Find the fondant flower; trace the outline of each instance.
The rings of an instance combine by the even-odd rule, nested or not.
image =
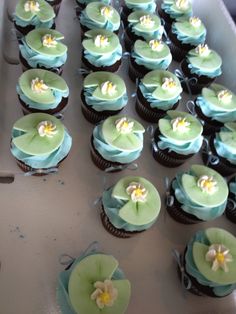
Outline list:
[[[232,99],[232,94],[229,90],[225,89],[226,90],[221,90],[218,94],[217,96],[219,101],[221,101],[226,104],[230,103]]]
[[[56,39],[50,34],[45,34],[42,39],[43,46],[50,48],[53,47],[53,48],[56,47],[57,43]]]
[[[216,182],[212,176],[210,176],[204,175],[200,177],[197,182],[197,186],[201,188],[202,190],[203,191],[209,194],[213,194],[214,193],[218,190],[218,186],[217,181]]]
[[[226,272],[228,272],[228,268],[227,263],[232,262],[233,260],[232,256],[229,252],[230,250],[223,245],[219,244],[212,244],[209,248],[207,253],[205,257],[207,262],[212,262],[212,270],[215,271],[216,271],[221,268]]]
[[[207,57],[210,54],[211,50],[209,49],[207,44],[199,44],[196,48],[195,50],[197,54],[198,54],[203,57]]]
[[[111,7],[107,6],[104,6],[102,7],[100,12],[102,13],[100,14],[106,17],[110,17],[112,16],[114,11]]]
[[[43,121],[39,123],[37,127],[39,135],[42,137],[46,136],[48,137],[52,137],[57,133],[56,126],[57,125],[55,125],[50,121]]]
[[[127,194],[131,196],[131,200],[134,202],[145,202],[148,192],[145,187],[141,184],[137,182],[131,182],[127,188],[126,190]]]
[[[126,117],[124,117],[116,121],[115,122],[116,128],[120,133],[125,134],[131,133],[134,125],[134,122],[133,121],[129,121]]]
[[[48,90],[48,87],[45,83],[44,85],[44,81],[39,79],[38,77],[34,79],[31,82],[31,87],[32,91],[36,92],[37,93],[42,93]]]
[[[38,2],[36,1],[29,1],[25,2],[24,6],[24,10],[27,12],[31,12],[33,13],[38,12],[40,11],[40,7]]]
[[[109,81],[105,81],[107,82],[102,83],[101,87],[101,91],[103,95],[109,94],[107,95],[111,96],[114,95],[117,91],[116,87],[117,87],[116,85]]]
[[[97,289],[92,293],[91,298],[93,300],[95,300],[97,305],[99,309],[103,309],[106,306],[111,307],[116,299],[117,299],[118,294],[118,290],[116,288],[115,289],[111,280],[106,279],[104,282],[99,281],[95,282],[94,287]]]
[[[160,52],[163,48],[164,46],[161,40],[154,39],[149,41],[149,45],[153,51],[155,51]]]
[[[192,26],[196,28],[200,27],[202,22],[201,21],[198,17],[190,17],[189,21]]]
[[[148,28],[152,28],[154,26],[155,22],[151,17],[150,15],[145,15],[141,17],[140,18],[140,23],[141,25],[146,27]]]
[[[162,89],[166,90],[173,91],[176,89],[177,85],[175,81],[171,78],[169,78],[165,77],[163,80]]]
[[[184,132],[185,132],[189,131],[189,127],[191,124],[190,122],[186,121],[186,117],[178,117],[176,118],[171,120],[171,123],[173,131]]]
[[[101,35],[97,35],[95,38],[94,43],[96,47],[105,47],[109,45],[109,42],[108,37]]]
[[[188,9],[189,5],[189,1],[187,0],[176,0],[176,7],[180,9],[184,10]]]

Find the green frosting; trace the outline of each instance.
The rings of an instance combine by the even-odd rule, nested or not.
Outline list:
[[[40,29],[37,29],[33,30],[26,35],[25,39],[27,44],[32,50],[37,52],[43,55],[50,56],[60,56],[64,55],[67,51],[67,46],[58,41],[64,39],[64,37],[60,32],[50,29],[38,28]],[[43,37],[48,34],[52,36],[53,37],[54,37],[57,42],[56,46],[54,47],[49,47],[43,46]]]
[[[169,55],[170,55],[170,50],[168,46],[163,42],[162,43],[163,47],[160,51],[156,51],[152,50],[148,42],[140,40],[136,40],[134,46],[134,52],[135,52],[139,55],[148,60],[161,60],[165,58]]]
[[[218,53],[214,52],[216,51],[211,50],[208,56],[201,56],[194,50],[196,49],[193,49],[189,51],[188,55],[188,59],[192,66],[207,72],[211,72],[220,68],[222,64],[222,60]]]
[[[94,21],[102,26],[108,21],[115,25],[118,24],[119,26],[120,22],[120,17],[117,11],[111,6],[105,4],[101,2],[92,2],[87,5],[85,10],[88,17],[90,19],[93,21]],[[101,10],[103,7],[107,7],[113,10],[113,14],[110,16],[105,16],[101,14]]]
[[[111,54],[116,51],[119,45],[119,40],[118,36],[110,31],[106,30],[99,29],[95,30],[91,30],[85,33],[86,40],[85,38],[82,43],[82,44],[85,50],[87,50],[91,53],[95,54]],[[108,45],[104,47],[97,47],[94,42],[96,37],[96,36],[100,35],[104,36],[108,38]]]
[[[196,37],[200,36],[205,33],[206,29],[203,23],[201,21],[201,25],[199,27],[195,27],[191,24],[189,20],[184,20],[182,21],[178,21],[174,23],[175,26],[178,32],[189,37]]]
[[[144,133],[145,130],[143,126],[138,122],[132,118],[123,116],[113,116],[108,118],[107,118],[102,125],[102,132],[104,139],[107,143],[113,147],[117,148],[124,151],[131,152],[135,150],[142,149],[143,145],[143,141],[137,136],[134,134],[143,133]],[[131,128],[130,132],[126,133],[125,134],[117,129],[117,124],[116,122],[123,118],[127,119],[129,123],[133,124],[132,128]]]
[[[229,122],[224,124],[224,127],[231,131],[232,132],[228,132],[223,130],[219,132],[219,136],[221,140],[224,144],[233,148],[236,149],[236,122]]]
[[[228,196],[228,188],[227,184],[225,180],[219,173],[212,169],[201,165],[192,165],[190,169],[190,174],[183,174],[182,179],[182,185],[184,189],[191,201],[201,206],[210,207],[217,207],[225,202]],[[211,194],[204,191],[197,184],[200,177],[204,176],[213,177],[213,180],[217,182],[216,190]]]
[[[193,243],[193,258],[196,265],[201,274],[210,281],[223,285],[234,284],[236,283],[236,239],[233,235],[226,231],[222,229],[216,228],[210,228],[205,231],[205,233],[211,245],[212,244],[220,244],[225,246],[229,251],[232,256],[233,260],[232,262],[227,263],[228,268],[228,272],[226,272],[222,269],[218,269],[217,271],[212,271],[212,262],[206,261],[206,253],[208,252],[209,246],[198,242]]]
[[[226,111],[234,111],[236,108],[236,95],[230,91],[225,87],[222,85],[213,83],[207,88],[203,88],[202,92],[202,96],[210,103],[216,107],[219,108],[223,108],[225,112]],[[218,95],[222,90],[227,90],[232,94],[232,98],[229,102],[225,103],[221,100],[219,100]]]
[[[128,305],[131,293],[131,288],[130,283],[127,279],[119,280],[111,279],[112,276],[118,267],[118,261],[114,257],[103,254],[96,254],[87,256],[76,265],[71,274],[68,285],[69,298],[75,312],[81,314],[124,314]],[[118,293],[117,299],[116,299],[111,307],[105,306],[102,310],[97,306],[96,301],[91,299],[91,296],[95,290],[94,284],[98,281],[104,282],[107,278],[112,280],[113,287],[117,289]]]
[[[54,90],[60,91],[64,93],[68,91],[68,87],[65,81],[58,75],[52,72],[44,70],[38,69],[32,69],[25,72],[20,76],[19,81],[19,85],[22,91],[25,95],[27,97],[31,100],[38,103],[45,104],[49,104],[54,103],[56,99],[53,92]],[[32,90],[31,85],[32,80],[37,79],[35,78],[39,78],[39,80],[43,80],[43,83],[47,85],[48,89],[42,93],[38,93]]]
[[[18,120],[13,126],[13,132],[17,132],[21,134],[20,135],[12,139],[13,144],[21,151],[26,154],[37,156],[49,154],[56,150],[62,143],[64,139],[65,130],[63,124],[55,117],[48,114],[40,113],[34,113],[25,116]],[[49,121],[53,123],[56,127],[56,134],[51,137],[45,136],[40,136],[38,132],[38,124],[43,121]]]
[[[185,112],[182,112],[174,110],[171,110],[167,111],[167,116],[159,120],[159,129],[162,135],[166,137],[174,140],[181,144],[187,143],[188,142],[193,141],[200,136],[203,130],[203,128],[199,120],[195,117]],[[171,122],[171,121],[179,117],[183,119],[184,117],[186,122],[190,123],[188,131],[184,132],[181,132],[173,129]]]
[[[158,192],[152,183],[141,177],[128,176],[118,181],[116,185],[113,188],[112,193],[112,197],[126,201],[125,205],[119,210],[119,215],[122,219],[128,223],[135,225],[143,225],[151,223],[152,221],[156,219],[160,211],[161,203],[160,197]],[[134,202],[131,197],[127,192],[127,188],[132,182],[139,183],[144,187],[147,192],[147,194],[144,201],[138,201]]]
[[[37,16],[40,21],[43,22],[47,22],[51,20],[55,17],[55,14],[53,9],[52,6],[45,1],[43,0],[35,0],[38,2],[40,11],[36,12],[32,12],[30,11],[26,12],[24,8],[24,6],[27,1],[28,0],[19,0],[19,1],[16,6],[16,16],[25,21],[30,21],[35,17],[33,16]]]
[[[126,93],[126,87],[124,82],[122,78],[119,76],[110,72],[101,71],[95,72],[94,72],[87,75],[83,83],[84,88],[96,87],[96,88],[93,93],[93,96],[101,100],[115,100],[119,98]],[[103,83],[110,81],[113,85],[116,85],[116,92],[111,95],[107,94],[109,93],[103,94],[101,88]]]
[[[160,19],[157,15],[149,13],[150,12],[140,10],[136,10],[138,11],[135,11],[128,16],[128,22],[134,24],[135,24],[135,29],[140,32],[146,32],[148,33],[156,31],[161,27],[161,23]],[[147,15],[149,15],[154,22],[154,25],[151,27],[147,27],[141,24],[140,22],[140,18]]]
[[[141,80],[144,85],[148,88],[149,87],[155,87],[157,88],[153,91],[152,96],[157,99],[165,101],[176,98],[178,96],[179,96],[182,91],[182,88],[179,79],[172,73],[168,71],[160,70],[154,70],[145,75],[143,79]],[[165,77],[166,78],[171,79],[176,83],[176,88],[172,90],[168,90],[161,88],[164,82]]]

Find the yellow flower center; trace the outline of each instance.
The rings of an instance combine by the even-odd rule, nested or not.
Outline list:
[[[103,292],[99,297],[101,303],[105,304],[105,305],[109,303],[111,301],[111,297],[109,293],[107,292]]]
[[[210,180],[205,180],[203,183],[203,187],[208,188],[206,189],[210,189],[213,188],[214,184],[214,182]]]
[[[36,90],[37,89],[41,89],[44,84],[42,81],[39,81],[35,83]]]
[[[219,252],[217,252],[216,257],[217,261],[221,264],[223,264],[225,261],[225,257],[223,253]]]
[[[140,197],[144,194],[142,190],[143,189],[138,188],[134,190],[134,191],[136,197]]]
[[[55,39],[50,35],[47,35],[45,38],[45,42],[48,44],[52,44],[50,43],[54,42]]]

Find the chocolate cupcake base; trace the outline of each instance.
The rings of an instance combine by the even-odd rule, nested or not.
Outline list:
[[[38,169],[33,168],[27,165],[21,161],[17,159],[16,160],[17,164],[20,169],[24,172],[26,173],[31,172],[33,173],[32,176],[44,176],[48,174],[53,173],[54,171],[46,173],[50,170],[50,168],[46,168]],[[56,166],[52,169],[60,167],[59,166],[59,165],[62,161],[56,165]],[[65,156],[64,160],[66,158]]]
[[[14,21],[14,26],[18,32],[19,32],[24,36],[25,36],[31,31],[35,29],[35,26],[33,25],[29,25],[24,27],[17,25]],[[56,24],[54,23],[51,28],[51,29],[55,29],[56,28]]]
[[[158,13],[160,17],[164,20],[164,27],[167,33],[171,30],[171,26],[174,21],[174,19],[172,19],[169,15],[165,13],[165,11],[161,9],[161,6],[158,10]]]
[[[141,79],[149,72],[153,70],[148,69],[144,66],[136,63],[134,58],[130,57],[129,62],[129,66],[128,73],[131,80],[135,83],[137,79]]]
[[[131,51],[136,40],[144,40],[144,38],[140,36],[138,36],[134,33],[132,31],[130,27],[127,27],[124,33],[124,43],[126,51],[131,52]]]
[[[173,59],[178,62],[182,61],[190,50],[195,48],[196,47],[189,44],[187,44],[181,43],[178,39],[176,34],[171,31],[170,31],[168,35],[169,39],[171,40],[171,44],[169,46]]]
[[[229,193],[229,195],[226,208],[225,213],[225,215],[231,222],[236,224],[236,199],[234,194],[233,193]]]
[[[82,57],[82,62],[86,68],[95,72],[98,71],[104,71],[113,72],[113,73],[117,71],[118,71],[119,68],[121,64],[121,59],[117,61],[117,62],[110,66],[104,66],[98,67],[90,63],[84,56],[84,53]]]

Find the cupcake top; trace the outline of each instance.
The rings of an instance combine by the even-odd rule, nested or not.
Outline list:
[[[186,44],[190,44],[194,46],[196,46],[205,42],[206,36],[206,29],[204,25],[201,20],[197,17],[191,17],[187,20],[181,20],[176,22],[172,24],[172,32],[176,34],[178,39],[179,40],[183,43]]]
[[[160,18],[156,15],[149,12],[148,11],[138,10],[139,11],[135,11],[128,16],[128,21],[130,29],[131,27],[132,32],[146,40],[156,39],[160,39],[162,36],[164,28],[161,24]]]
[[[124,0],[125,4],[129,9],[134,10],[144,10],[152,13],[155,12],[156,8],[156,5],[155,0]]]
[[[117,227],[130,231],[141,230],[146,229],[155,222],[160,212],[161,202],[159,194],[153,184],[144,178],[135,176],[127,176],[118,181],[110,190],[104,191],[103,196],[103,207],[108,216],[110,221]]]
[[[235,165],[236,165],[236,122],[228,122],[223,125],[225,126],[220,129],[220,132],[215,134],[214,145],[218,155],[226,159],[231,163]]]
[[[192,74],[193,73],[199,75],[204,75],[213,78],[217,76],[221,75],[222,71],[221,70],[222,60],[218,53],[213,50],[209,49],[207,45],[205,44],[201,44],[196,47],[196,48],[189,51],[187,55],[188,66]]]
[[[24,27],[28,25],[33,25],[37,28],[46,27],[51,28],[54,22],[55,14],[53,9],[46,1],[42,0],[32,0],[29,1],[25,0],[19,0],[16,6],[14,17],[14,20],[17,25]]]
[[[187,18],[191,16],[192,16],[192,4],[191,0],[163,0],[163,4],[162,2],[161,7],[172,19],[184,18]]]
[[[116,10],[111,6],[105,4],[101,2],[90,2],[86,7],[81,13],[80,18],[80,22],[81,24],[89,29],[104,29],[112,31],[116,31],[119,29],[120,25],[120,16]]]
[[[92,2],[96,2],[96,0],[77,0],[75,1],[79,4],[85,4],[86,5]],[[111,1],[109,0],[101,0],[100,2],[104,3],[109,5]]]
[[[218,296],[223,296],[229,294],[236,287],[236,252],[235,247],[236,243],[236,239],[232,234],[225,230],[218,228],[209,228],[205,230],[197,232],[188,244],[187,252],[185,257],[186,263],[186,269],[189,274],[196,278],[199,283],[203,285],[212,287],[214,292]]]
[[[132,56],[137,64],[143,65],[147,68],[151,70],[158,69],[165,69],[168,67],[172,60],[172,58],[169,47],[163,42],[161,40],[153,39],[149,41],[138,40],[136,41],[135,42],[133,49]]]
[[[90,253],[90,255],[84,256],[77,259],[69,270],[60,274],[59,281],[59,285],[57,293],[57,297],[63,314],[70,314],[74,313],[79,314],[124,314],[128,306],[131,293],[131,286],[129,281],[124,276],[123,272],[118,267],[118,261],[113,256],[100,253]]]

